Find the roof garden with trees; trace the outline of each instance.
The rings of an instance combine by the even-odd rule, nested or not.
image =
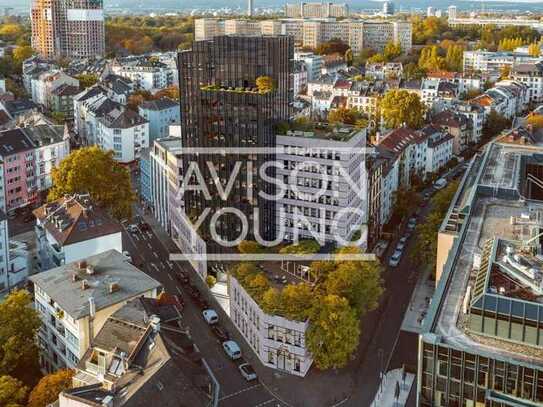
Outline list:
[[[231,268],[231,273],[265,313],[299,321],[308,321],[309,325],[306,335],[306,343],[317,367],[322,370],[345,366],[358,347],[360,332],[360,318],[370,311],[376,308],[384,289],[381,277],[382,270],[380,264],[375,261],[342,260],[342,256],[362,254],[359,248],[349,246],[336,250],[334,260],[314,261],[309,264],[305,278],[299,279],[297,283],[289,283],[285,280],[277,285],[272,271],[268,270],[266,262],[242,262]],[[317,253],[320,247],[316,241],[304,240],[296,244],[287,245],[273,250],[279,253],[293,255],[304,255]],[[265,253],[269,250],[252,241],[243,241],[237,248],[242,254],[257,253]]]

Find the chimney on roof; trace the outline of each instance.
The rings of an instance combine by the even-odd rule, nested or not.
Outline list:
[[[120,290],[120,286],[118,282],[110,282],[108,285],[108,290],[110,294],[116,292]]]
[[[79,280],[79,278],[77,274],[75,273],[73,273],[72,276],[72,281],[75,282]]]
[[[83,290],[87,290],[85,289],[89,288],[89,286],[88,281],[85,279],[82,280],[81,289]]]
[[[78,266],[80,270],[86,269],[87,268],[87,264],[86,260],[81,260],[78,262]]]
[[[95,273],[95,269],[93,265],[88,264],[86,268],[86,273],[89,275],[94,275]]]
[[[94,317],[96,313],[96,308],[95,304],[94,299],[93,297],[90,297],[88,301],[89,301],[89,312],[91,317]]]

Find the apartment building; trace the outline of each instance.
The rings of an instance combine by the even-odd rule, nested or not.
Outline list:
[[[42,321],[42,325],[38,333],[38,342],[40,350],[40,364],[45,372],[53,372],[62,368],[75,368],[84,356],[92,341],[112,314],[129,301],[142,296],[156,298],[161,290],[161,284],[130,264],[122,253],[112,249],[32,276],[29,280],[33,283],[35,296],[35,307]]]
[[[52,100],[53,92],[61,86],[64,85],[68,85],[79,89],[79,82],[77,79],[73,78],[61,71],[57,70],[43,72],[34,79],[31,79],[31,90],[32,100],[37,104],[41,105],[47,110],[52,110],[53,101]]]
[[[460,113],[450,110],[444,110],[431,118],[431,123],[453,137],[453,152],[455,155],[459,155],[471,144],[475,142],[472,138],[472,123],[468,118]]]
[[[495,80],[501,76],[501,70],[505,67],[512,67],[515,63],[520,64],[525,63],[538,62],[542,59],[539,57],[533,57],[527,54],[511,52],[494,52],[482,50],[477,50],[473,51],[464,51],[463,56],[463,72],[479,72],[488,75]]]
[[[295,61],[299,61],[303,62],[306,68],[307,72],[307,78],[308,82],[314,80],[320,76],[322,72],[322,68],[324,64],[324,59],[322,56],[318,55],[308,52],[295,52],[294,57]]]
[[[484,109],[486,116],[493,110],[508,119],[512,119],[522,112],[528,107],[529,99],[529,90],[527,85],[519,81],[504,80],[496,83],[495,86],[489,89],[483,94],[470,101]]]
[[[391,78],[401,79],[403,74],[403,65],[401,62],[375,63],[369,63],[367,62],[365,66],[365,75],[370,78],[374,80],[383,80]]]
[[[276,140],[278,150],[277,159],[284,166],[276,171],[276,177],[284,182],[286,189],[283,196],[277,203],[275,216],[276,228],[283,240],[292,241],[303,239],[318,239],[324,244],[332,242],[341,245],[341,242],[350,242],[355,234],[360,234],[359,245],[364,248],[367,242],[368,180],[365,162],[366,129],[356,129],[346,126],[338,128],[316,127],[312,130],[304,131],[289,130],[285,135],[277,135]]]
[[[541,303],[541,242],[537,237],[541,228],[542,198],[541,177],[543,173],[539,157],[543,151],[542,143],[528,131],[518,128],[489,144],[483,152],[472,159],[438,232],[436,276],[436,290],[427,313],[419,339],[418,355],[417,404],[422,407],[441,405],[504,406],[538,405],[543,403],[543,362],[541,350],[543,346],[543,329]]]
[[[31,38],[32,46],[40,55],[46,58],[57,58],[61,57],[74,58],[85,58],[105,55],[105,33],[103,7],[103,0],[32,0],[31,15],[32,34]]]
[[[135,89],[147,90],[153,93],[161,89],[178,84],[178,77],[176,67],[161,61],[158,56],[154,58],[150,57],[139,57],[134,56],[125,58],[116,58],[110,65],[110,69],[112,73],[121,77],[126,78],[132,81]]]
[[[40,270],[43,271],[77,261],[96,254],[112,249],[123,252],[122,239],[121,233],[122,229],[118,222],[113,219],[101,208],[93,204],[88,194],[76,194],[72,196],[63,197],[37,208],[33,212],[36,218],[36,225],[35,229],[38,246],[38,251],[40,262]]]
[[[399,164],[398,185],[406,189],[410,187],[414,176],[418,177],[424,180],[429,174],[437,172],[447,164],[453,156],[453,137],[449,134],[439,130],[432,126],[426,126],[422,129],[417,131],[404,127],[393,130],[378,141],[378,148],[386,150],[395,156]]]
[[[184,404],[196,407],[206,407],[218,404],[219,385],[204,359],[202,359],[186,328],[182,324],[180,305],[172,297],[162,294],[159,299],[140,297],[129,301],[108,318],[94,339],[91,345],[75,369],[72,388],[64,391],[60,394],[56,406],[63,407],[129,406],[147,405],[149,401],[149,394],[153,394],[153,403],[164,407],[182,399]]]
[[[105,114],[98,119],[97,132],[97,144],[106,151],[113,150],[115,160],[127,164],[138,160],[141,156],[141,150],[149,147],[149,123],[135,112],[127,108],[120,110],[115,109]]]
[[[153,147],[149,150],[150,172],[150,190],[151,206],[155,217],[159,224],[170,233],[170,203],[175,203],[181,182],[182,156],[181,139],[177,137],[168,137],[159,140],[155,140]],[[182,204],[178,206],[182,210]]]
[[[409,52],[412,47],[412,32],[411,23],[407,22],[382,20],[356,20],[352,19],[338,20],[334,18],[300,18],[280,20],[281,28],[275,23],[274,33],[279,33],[293,37],[296,46],[316,48],[321,44],[332,39],[340,39],[349,45],[355,55],[365,48],[370,48],[381,53],[388,42],[399,43],[403,52]],[[260,22],[233,20],[196,19],[195,24],[195,41],[209,40],[217,36],[226,34],[265,35],[269,33],[269,22]]]
[[[236,278],[229,275],[230,318],[238,330],[264,366],[283,372],[302,377],[306,375],[313,362],[311,355],[306,346],[305,339],[307,330],[309,325],[308,321],[301,321],[291,320],[279,315],[273,315],[265,313],[260,306],[249,294]],[[298,283],[307,282],[301,277],[307,270],[307,266],[289,263],[289,266],[282,267],[278,264],[267,264],[266,269],[271,281],[280,291],[286,283]]]
[[[168,98],[162,98],[157,100],[145,101],[138,107],[139,115],[149,123],[149,145],[151,146],[156,139],[167,137],[169,134],[169,128],[171,124],[180,123],[180,107],[179,102]]]
[[[70,154],[70,139],[67,127],[44,124],[39,124],[34,126],[25,127],[21,129],[33,143],[34,147],[35,171],[35,184],[39,192],[43,194],[52,186],[52,170],[60,165],[61,161]]]
[[[285,14],[287,18],[324,18],[345,17],[349,17],[349,8],[347,4],[329,3],[310,3],[302,2],[299,4],[285,4]]]
[[[528,89],[529,103],[539,103],[543,101],[543,62],[533,62],[531,63],[519,63],[513,64],[510,74],[511,78],[526,85]]]

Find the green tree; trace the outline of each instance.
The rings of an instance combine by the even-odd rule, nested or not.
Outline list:
[[[307,331],[306,342],[308,349],[312,354],[315,364],[319,369],[324,370],[332,368],[340,368],[345,366],[358,345],[360,333],[359,322],[355,312],[349,305],[347,299],[334,295],[326,295],[315,300],[312,308],[310,312],[310,324]]]
[[[423,266],[427,266],[435,268],[436,260],[438,231],[458,187],[458,182],[451,182],[447,187],[437,192],[432,199],[430,203],[431,209],[429,214],[425,221],[417,225],[416,232],[414,249],[411,253],[411,259],[417,264]]]
[[[256,85],[260,93],[265,93],[273,90],[274,89],[274,85],[273,80],[270,76],[259,76],[256,80]]]
[[[63,369],[57,371],[42,378],[30,394],[29,398],[28,407],[45,407],[54,402],[58,399],[59,394],[63,391],[71,388],[74,371],[69,369]]]
[[[367,62],[371,64],[378,63],[382,63],[386,62],[386,59],[384,55],[379,53],[378,53],[371,56],[367,59]]]
[[[452,45],[447,48],[446,58],[445,56],[445,62],[446,66],[449,71],[457,72],[461,72],[463,67],[463,57],[464,47],[461,45]]]
[[[533,43],[528,46],[528,52],[530,56],[535,57],[539,57],[540,55],[540,43]]]
[[[331,109],[328,114],[328,122],[332,124],[341,123],[353,125],[361,118],[361,114],[355,109],[349,109],[341,107],[336,109]]]
[[[209,288],[211,288],[216,284],[217,280],[214,276],[210,275],[209,274],[206,278],[206,284],[207,284]]]
[[[350,306],[355,310],[358,316],[361,316],[377,307],[379,299],[383,292],[381,276],[381,267],[377,262],[355,261],[346,261],[338,264],[336,270],[330,273],[324,285],[327,294],[340,296],[346,298],[349,302]]]
[[[358,66],[363,66],[368,60],[368,59],[376,53],[373,49],[369,48],[363,48],[355,57],[354,55],[353,64],[353,65]]]
[[[419,80],[425,77],[426,75],[426,71],[425,69],[418,66],[417,64],[413,63],[409,63],[404,67],[403,72],[403,74],[406,80]]]
[[[103,151],[97,145],[76,150],[62,160],[58,167],[53,168],[52,173],[53,186],[50,190],[48,200],[55,200],[67,194],[82,193],[89,193],[95,203],[109,210],[116,218],[130,218],[132,213],[132,204],[135,198],[131,188],[129,171],[114,159],[112,151]]]
[[[28,391],[28,389],[23,383],[16,379],[8,375],[0,376],[0,405],[7,407],[22,407],[25,405]]]
[[[423,48],[420,55],[418,64],[420,68],[424,69],[428,71],[433,71],[442,69],[446,68],[446,62],[444,58],[439,55],[439,51],[438,47],[434,45]]]
[[[250,254],[263,253],[264,249],[260,244],[255,241],[247,240],[242,240],[238,246],[238,251],[241,253],[246,254]]]
[[[394,202],[394,215],[398,217],[401,220],[405,218],[411,214],[419,204],[421,199],[415,191],[411,189],[400,188],[396,191],[395,191],[393,196]]]
[[[33,385],[35,378],[39,375],[38,356],[38,351],[35,338],[38,330],[41,325],[41,321],[37,313],[32,306],[32,298],[28,292],[24,290],[18,290],[10,293],[7,297],[0,305],[0,375],[10,375],[20,380],[28,385]]]
[[[13,62],[16,68],[17,72],[21,72],[22,66],[23,61],[29,58],[33,55],[33,49],[29,46],[17,46],[13,51]]]
[[[283,304],[285,314],[290,319],[300,321],[304,321],[309,317],[310,305],[313,302],[315,294],[313,289],[310,285],[301,283],[295,285],[291,284],[287,285],[281,292],[281,300]]]
[[[395,58],[401,55],[402,51],[400,43],[397,43],[390,41],[385,46],[383,53],[384,58],[386,61],[390,61]]]
[[[51,113],[51,117],[54,123],[58,125],[61,125],[65,123],[66,121],[66,117],[64,112],[63,112],[56,111]]]
[[[351,66],[353,62],[353,52],[351,48],[349,48],[349,49],[345,51],[344,58],[348,66]]]
[[[345,56],[345,52],[350,48],[348,44],[337,38],[330,39],[332,40],[324,42],[318,46],[315,50],[317,54],[322,55],[328,55],[338,53]]]
[[[414,129],[420,128],[424,122],[424,114],[425,108],[418,95],[404,90],[393,89],[388,91],[382,99],[380,107],[387,128],[397,128],[405,124],[407,126]]]
[[[500,134],[503,130],[507,128],[511,125],[511,121],[506,118],[502,115],[492,109],[488,115],[483,126],[482,137],[483,140],[486,141],[490,140]]]
[[[509,65],[502,65],[500,68],[500,80],[504,80],[509,78],[511,71],[511,66]]]
[[[80,88],[82,89],[86,89],[96,84],[97,83],[99,78],[96,75],[92,74],[82,74],[75,77],[79,82]]]

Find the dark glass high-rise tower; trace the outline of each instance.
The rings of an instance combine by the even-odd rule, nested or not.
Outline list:
[[[193,174],[189,167],[195,163],[206,182],[212,199],[197,191],[186,191],[184,195],[185,211],[193,221],[208,207],[211,215],[224,208],[234,208],[244,214],[249,222],[249,239],[257,232],[263,238],[269,240],[274,238],[274,201],[259,198],[259,191],[274,193],[274,185],[263,181],[259,176],[261,166],[274,158],[273,150],[263,155],[261,150],[247,150],[253,148],[275,148],[275,125],[289,119],[292,98],[291,77],[293,54],[292,38],[285,36],[220,36],[211,40],[194,42],[192,49],[179,54],[179,76],[180,80],[182,145],[184,149],[196,148],[217,149],[184,154],[183,159],[184,174]],[[231,241],[237,238],[243,229],[238,214],[224,213],[215,224],[216,233],[223,239]],[[214,182],[218,179],[224,187],[240,165],[231,193],[226,199],[221,198]],[[199,233],[205,240],[209,241],[209,216],[199,229]],[[273,84],[267,90],[258,87],[257,83],[264,79]],[[213,163],[217,175],[212,172],[209,163]],[[224,154],[217,152],[222,148],[228,148]],[[191,177],[191,184],[196,183],[196,177]],[[266,174],[275,176],[271,168]],[[247,178],[247,173],[252,173],[252,180]],[[255,207],[259,213],[255,217]],[[210,244],[209,251],[214,251]]]

